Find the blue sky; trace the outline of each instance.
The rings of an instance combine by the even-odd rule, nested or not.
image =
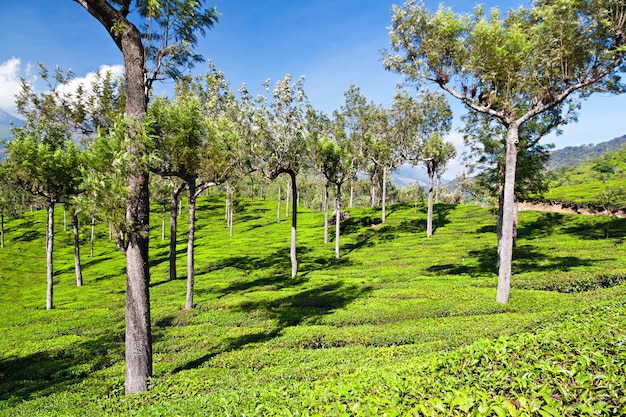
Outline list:
[[[206,4],[215,6],[221,14],[220,21],[201,41],[197,51],[214,62],[217,68],[223,71],[235,90],[245,81],[253,93],[263,92],[261,85],[267,78],[276,81],[288,73],[295,77],[306,76],[305,90],[309,99],[314,106],[329,113],[343,103],[343,94],[351,84],[357,85],[368,99],[387,105],[392,98],[396,84],[402,80],[400,76],[385,71],[380,62],[380,51],[388,46],[388,29],[393,1],[379,0],[328,0],[304,1],[215,0]],[[73,0],[4,0],[0,11],[0,109],[14,113],[13,95],[16,91],[19,75],[31,80],[37,74],[37,64],[41,62],[51,69],[57,64],[64,69],[71,68],[78,78],[82,78],[105,66],[113,67],[122,63],[121,55],[104,29]],[[563,136],[546,138],[560,147],[602,142],[626,134],[626,94],[618,97],[597,95],[583,103],[578,123],[566,127]],[[528,4],[522,0],[481,1],[487,7],[509,8]],[[475,2],[449,0],[444,3],[458,12],[470,11]],[[464,108],[451,99],[457,127]],[[451,178],[461,169],[456,162],[445,176]],[[452,133],[448,138],[460,146],[462,141],[458,133]],[[428,6],[434,10],[441,1],[425,0]],[[205,67],[200,63],[194,71],[203,72]],[[167,91],[171,86],[165,85],[156,88]]]

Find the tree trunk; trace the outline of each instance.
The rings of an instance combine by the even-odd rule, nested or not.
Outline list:
[[[328,244],[329,228],[329,223],[328,219],[329,205],[330,183],[327,181],[325,185],[325,192],[323,206],[324,204],[323,210],[324,208],[324,244]]]
[[[515,196],[514,191],[517,156],[517,147],[519,131],[519,127],[515,124],[510,124],[507,132],[505,173],[504,190],[502,212],[502,231],[498,246],[499,260],[499,271],[496,301],[505,304],[509,302],[510,283],[512,267],[512,258],[516,213]]]
[[[78,214],[73,211],[71,219],[73,232],[74,242],[74,258],[75,262],[76,284],[80,288],[83,284],[82,269],[81,265],[80,256],[79,228]]]
[[[285,198],[286,199],[285,204],[285,217],[289,217],[289,205],[290,193],[289,194],[290,187],[292,192],[293,195],[293,187],[291,187],[290,186],[289,182],[287,182],[287,192]]]
[[[195,226],[196,192],[196,180],[194,179],[188,182],[189,194],[189,228],[188,235],[187,258],[187,289],[185,309],[189,310],[193,308],[193,296],[195,280],[194,261]]]
[[[233,232],[234,210],[232,205],[231,205],[229,217],[229,236],[231,237],[233,236]]]
[[[281,219],[281,215],[280,211],[281,207],[281,188],[280,184],[278,184],[277,193],[277,223],[280,223]]]
[[[373,174],[370,178],[370,204],[371,208],[374,208],[376,205],[375,198],[376,200],[375,185],[375,177]]]
[[[169,256],[169,280],[176,280],[177,276],[176,263],[177,265],[177,231],[178,209],[179,204],[178,203],[180,194],[184,189],[186,184],[183,180],[176,189],[172,190],[172,193],[170,203],[170,233]]]
[[[429,184],[428,200],[427,217],[427,237],[431,237],[433,233],[433,205],[434,183],[434,166],[431,167],[432,161],[428,161],[427,164],[428,168]]]
[[[95,219],[96,218],[92,217],[91,222],[90,242],[90,257],[92,258],[94,257],[94,253],[95,233]]]
[[[49,201],[47,212],[46,242],[46,254],[47,276],[46,310],[50,310],[53,309],[53,253],[54,231],[54,203]]]
[[[382,216],[381,221],[382,219],[382,223],[384,223],[386,219],[386,191],[387,171],[387,167],[383,165],[383,171],[382,192]]]
[[[165,241],[165,216],[166,210],[165,205],[162,206],[161,221],[161,240],[162,242]]]
[[[352,208],[353,206],[354,187],[354,182],[352,177],[350,180],[350,195],[349,204],[349,208]]]
[[[335,199],[335,218],[336,222],[335,227],[335,255],[336,259],[340,259],[340,234],[341,212],[341,184],[337,184],[337,188],[336,192],[337,192]]]
[[[292,223],[291,244],[290,255],[292,267],[292,272],[291,277],[296,277],[298,269],[297,256],[296,250],[297,234],[297,195],[296,174],[292,171],[290,171],[292,196],[291,198],[292,202]]]
[[[126,262],[127,268],[125,353],[126,365],[126,393],[131,394],[148,390],[148,381],[152,374],[152,349],[149,286],[150,277],[149,272],[149,173],[143,161],[146,153],[141,134],[137,131],[141,126],[130,128],[128,151],[131,157],[127,179],[128,195],[126,202],[126,223],[131,226],[128,235],[128,246],[126,252]],[[126,117],[137,123],[142,123],[147,109],[147,95],[144,68],[145,53],[139,30],[129,22],[120,25],[121,37],[121,49],[123,54],[125,67]]]

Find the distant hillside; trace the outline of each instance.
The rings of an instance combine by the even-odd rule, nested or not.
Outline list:
[[[553,178],[550,182],[549,191],[535,200],[542,201],[559,202],[590,207],[610,205],[615,208],[622,208],[626,206],[626,193],[624,193],[624,185],[626,185],[626,146],[622,146],[619,150],[607,152],[600,156],[586,161],[575,166],[559,168],[557,172],[552,174]]]
[[[626,135],[595,145],[570,146],[552,152],[551,157],[545,167],[550,171],[557,171],[559,168],[577,166],[584,162],[601,156],[609,152],[616,151],[625,146],[626,142]]]
[[[419,165],[417,166],[412,166],[408,164],[404,164],[396,171],[392,172],[392,182],[399,187],[415,184],[416,180],[421,187],[427,187],[429,182],[427,171]],[[441,178],[441,184],[446,185],[451,181]]]
[[[3,157],[5,152],[3,148],[2,143],[6,141],[11,140],[13,136],[11,131],[11,127],[19,126],[23,126],[23,121],[13,116],[1,109],[0,110],[0,159]]]

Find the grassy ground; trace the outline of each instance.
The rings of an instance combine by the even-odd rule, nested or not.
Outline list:
[[[154,375],[149,393],[124,397],[124,259],[100,229],[94,258],[89,258],[87,245],[83,246],[84,288],[75,287],[70,233],[57,226],[55,269],[55,311],[45,311],[44,212],[29,213],[7,224],[7,246],[0,253],[0,416],[74,415],[213,415],[217,416],[294,415],[570,415],[626,413],[626,314],[625,220],[611,219],[609,239],[604,238],[608,219],[535,212],[521,212],[510,305],[495,304],[496,258],[495,215],[475,206],[435,206],[435,236],[425,239],[425,207],[393,206],[385,224],[379,225],[380,212],[361,208],[350,209],[350,219],[343,223],[342,258],[334,259],[334,244],[323,245],[323,219],[320,213],[304,210],[299,215],[298,278],[290,278],[289,249],[290,221],[276,222],[275,203],[245,200],[242,211],[236,214],[234,236],[229,238],[224,219],[222,199],[202,199],[198,209],[195,309],[185,312],[185,233],[179,237],[179,280],[168,281],[167,245],[154,233],[151,243],[151,290],[154,362]],[[161,220],[155,214],[152,221],[157,229]]]

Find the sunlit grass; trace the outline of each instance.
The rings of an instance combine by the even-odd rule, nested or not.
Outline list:
[[[235,218],[234,235],[230,238],[221,197],[201,198],[197,213],[195,310],[184,311],[186,283],[186,215],[184,209],[179,224],[177,280],[169,281],[168,242],[160,241],[160,216],[154,212],[150,254],[154,375],[149,393],[124,397],[124,258],[99,224],[94,258],[89,257],[87,225],[82,230],[84,287],[75,287],[71,232],[61,230],[62,212],[58,210],[55,262],[55,311],[45,311],[45,284],[44,213],[35,211],[8,223],[7,246],[0,255],[0,415],[14,415],[338,415],[420,414],[419,407],[444,415],[458,409],[441,389],[441,381],[448,380],[450,393],[463,393],[494,412],[508,399],[493,372],[476,361],[472,390],[467,388],[464,374],[440,376],[437,369],[443,363],[460,370],[480,355],[496,358],[500,345],[505,353],[530,346],[539,355],[555,351],[554,345],[538,343],[546,336],[572,341],[571,331],[588,331],[577,336],[575,348],[604,349],[606,340],[621,340],[619,333],[606,334],[601,346],[593,339],[603,332],[602,310],[610,316],[624,314],[626,220],[614,220],[608,240],[602,232],[605,219],[535,212],[521,212],[510,305],[495,304],[496,268],[495,214],[475,206],[435,206],[435,235],[426,239],[424,206],[414,215],[412,206],[391,206],[386,224],[380,224],[380,211],[363,208],[350,209],[351,218],[343,223],[341,259],[334,258],[334,242],[323,244],[323,214],[301,209],[298,228],[299,277],[290,278],[289,248],[290,220],[276,221],[275,202],[245,199]],[[543,407],[554,407],[533,388],[520,393]],[[521,375],[533,362],[512,362],[509,372]],[[610,359],[614,352],[593,371],[617,371]],[[497,394],[488,401],[481,397],[485,391]],[[555,391],[558,383],[548,379]]]

